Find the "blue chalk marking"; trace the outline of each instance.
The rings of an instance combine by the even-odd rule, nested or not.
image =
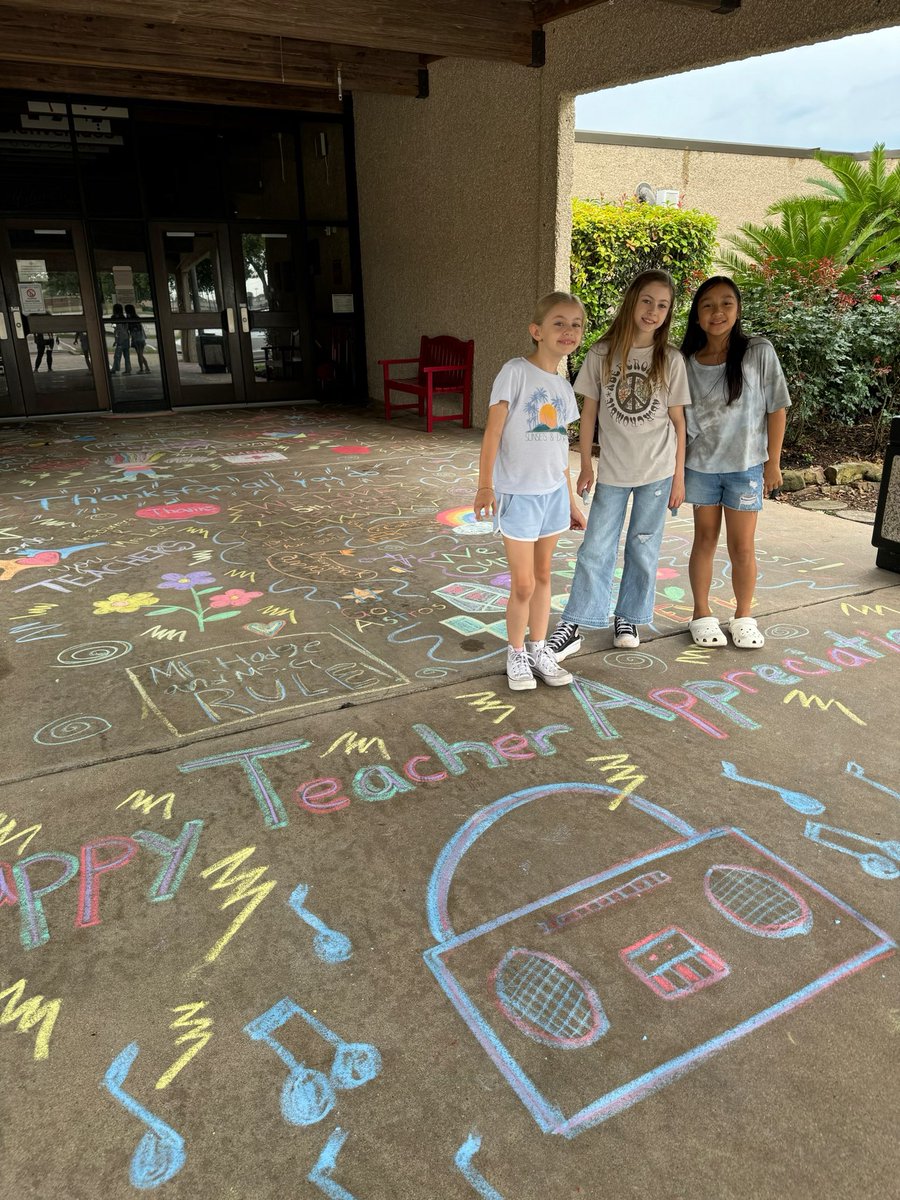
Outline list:
[[[896,948],[895,940],[843,901],[738,829],[715,828],[655,849],[636,859],[492,920],[459,936],[453,933],[446,910],[447,889],[463,852],[480,834],[479,822],[489,816],[491,822],[506,811],[549,792],[542,788],[508,797],[485,810],[463,826],[442,854],[431,880],[429,914],[438,944],[424,953],[424,959],[455,1009],[542,1131],[572,1138],[647,1098],[741,1037],[786,1014],[835,983],[891,954]],[[860,949],[787,995],[753,1013],[742,1021],[597,1097],[575,1113],[566,1114],[542,1092],[506,1046],[450,964],[459,950],[468,942],[568,896],[572,891],[595,885],[659,859],[676,856],[706,842],[714,852],[718,839],[732,838],[764,857],[768,864],[810,890],[873,936],[874,943]],[[598,785],[580,785],[599,791],[614,791]],[[642,802],[634,805],[639,809],[657,808]]]
[[[338,931],[330,929],[321,919],[304,906],[309,890],[309,886],[301,883],[292,892],[287,902],[300,919],[316,931],[313,941],[314,951],[319,959],[328,963],[337,963],[345,961],[352,956],[352,943],[346,935]]]
[[[722,761],[723,776],[728,779],[775,792],[789,807],[804,815],[817,815],[825,812],[825,806],[817,799],[803,793],[739,775],[735,766],[731,762]]]
[[[445,845],[435,864],[427,891],[427,916],[432,937],[438,944],[455,935],[447,909],[447,899],[456,867],[471,847],[497,820],[523,805],[564,792],[581,795],[590,794],[614,798],[620,795],[620,789],[598,784],[569,782],[534,787],[504,797],[483,809],[461,826]],[[692,826],[662,807],[631,793],[626,799],[628,805],[659,821],[683,837],[691,837],[696,832]],[[578,890],[585,885],[583,881],[558,893],[550,899],[554,901]],[[597,878],[610,877],[618,872],[617,867]]]
[[[472,1159],[481,1147],[481,1137],[474,1129],[457,1151],[454,1159],[455,1165],[475,1191],[486,1200],[503,1200],[501,1194],[491,1185],[484,1178],[472,1165]]]
[[[380,1052],[368,1043],[347,1043],[311,1014],[286,997],[244,1027],[244,1032],[255,1040],[263,1041],[271,1047],[288,1068],[289,1074],[282,1088],[281,1097],[282,1114],[288,1123],[302,1125],[314,1124],[323,1119],[335,1105],[337,1089],[348,1090],[361,1086],[375,1078],[380,1072],[382,1064]],[[291,1019],[297,1014],[324,1040],[336,1047],[329,1076],[298,1061],[273,1034]]]
[[[244,770],[263,815],[266,827],[271,829],[285,827],[288,823],[288,815],[274,786],[259,764],[260,760],[277,757],[310,747],[310,742],[305,739],[296,739],[291,741],[237,751],[232,751],[180,764],[177,769],[182,773],[236,763],[240,764]]]
[[[146,1190],[154,1188],[170,1180],[184,1165],[186,1158],[183,1138],[175,1130],[152,1113],[123,1090],[123,1085],[140,1050],[136,1042],[125,1047],[110,1065],[104,1076],[102,1084],[123,1107],[148,1127],[132,1156],[129,1173],[130,1182],[136,1188]]]
[[[333,1200],[355,1200],[354,1195],[330,1177],[335,1167],[337,1157],[349,1134],[337,1126],[330,1136],[308,1176],[307,1180]]]
[[[858,778],[865,783],[872,787],[900,800],[900,793],[866,776],[864,769],[861,765],[852,761],[847,763],[846,768],[846,772]]]

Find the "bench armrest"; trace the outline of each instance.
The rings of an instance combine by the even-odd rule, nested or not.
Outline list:
[[[431,366],[422,368],[422,374],[432,374],[436,372],[449,371],[465,372],[467,366],[463,363],[457,364],[448,364],[437,366]]]

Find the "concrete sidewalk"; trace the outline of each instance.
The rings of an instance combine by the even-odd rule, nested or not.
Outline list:
[[[1,1042],[5,1072],[3,1184],[19,1195],[122,1198],[151,1188],[166,1196],[410,1198],[641,1195],[711,1199],[890,1195],[895,1188],[897,1083],[900,776],[896,754],[900,579],[875,568],[868,528],[772,504],[761,519],[759,609],[764,651],[697,651],[687,640],[689,509],[670,521],[661,559],[656,623],[638,652],[613,651],[609,632],[589,635],[571,687],[510,694],[501,675],[506,574],[500,545],[470,517],[479,435],[455,429],[430,438],[408,427],[302,408],[19,427],[0,432],[4,721]],[[580,538],[560,543],[554,590],[561,608]],[[724,553],[714,593],[725,614],[730,594]]]

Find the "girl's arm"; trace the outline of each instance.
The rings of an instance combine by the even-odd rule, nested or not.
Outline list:
[[[764,465],[764,495],[769,496],[772,492],[781,488],[783,479],[780,463],[786,424],[786,409],[782,408],[767,414],[768,459]]]
[[[502,401],[490,406],[482,443],[479,464],[479,482],[473,505],[476,521],[494,516],[496,509],[496,501],[493,486],[493,470],[509,408],[508,401]]]
[[[668,505],[669,509],[678,509],[684,501],[685,493],[684,473],[686,446],[686,424],[683,405],[676,405],[668,408],[668,416],[675,429],[676,437],[676,456],[675,467]]]
[[[596,426],[599,399],[583,396],[583,406],[580,419],[579,446],[581,465],[576,487],[579,497],[586,489],[592,492],[594,484],[594,474],[592,462],[592,455],[593,437]]]

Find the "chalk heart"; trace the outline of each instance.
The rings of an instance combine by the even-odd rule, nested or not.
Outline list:
[[[248,631],[266,637],[273,637],[283,629],[286,623],[284,620],[274,620],[267,623],[257,622],[252,622],[244,625],[243,628]]]

